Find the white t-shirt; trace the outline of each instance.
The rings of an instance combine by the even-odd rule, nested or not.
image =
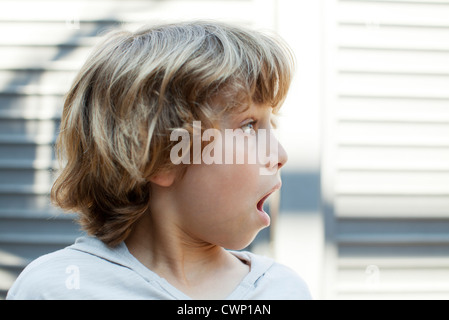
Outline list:
[[[128,250],[124,242],[113,248],[107,246],[101,241],[92,237],[82,237],[69,247],[43,256],[30,263],[21,274],[8,292],[7,299],[131,299],[175,299],[186,300],[192,299],[139,262]],[[234,300],[245,299],[263,300],[312,299],[306,283],[291,269],[275,262],[271,259],[248,252],[238,252],[232,251],[233,254],[250,265],[250,271],[236,288],[226,299]]]

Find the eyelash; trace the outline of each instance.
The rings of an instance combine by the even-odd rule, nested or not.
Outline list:
[[[256,127],[255,129],[257,122],[257,120],[252,120],[248,122],[241,126],[241,129],[245,132],[246,132],[245,129],[246,127],[251,126],[250,130],[251,129],[252,130],[251,134],[254,134],[256,131]]]

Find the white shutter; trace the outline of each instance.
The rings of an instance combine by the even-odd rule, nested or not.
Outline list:
[[[52,172],[56,165],[54,157],[53,146],[58,129],[62,107],[62,96],[68,89],[75,73],[84,61],[91,47],[96,41],[100,33],[111,27],[122,25],[133,29],[145,23],[199,18],[222,20],[269,29],[274,25],[274,0],[226,0],[203,1],[199,0],[131,1],[98,0],[94,1],[21,1],[1,1],[0,20],[0,236],[0,299],[4,297],[7,291],[25,265],[39,256],[70,244],[82,233],[73,221],[74,215],[64,215],[50,206],[49,195],[53,179]]]
[[[325,0],[325,49],[326,85],[323,166],[323,194],[326,234],[326,298],[442,298],[449,299],[449,1],[405,1]]]

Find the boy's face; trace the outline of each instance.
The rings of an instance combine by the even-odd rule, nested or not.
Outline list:
[[[225,248],[238,250],[244,248],[252,241],[259,231],[270,225],[270,218],[263,210],[263,203],[267,195],[280,188],[281,184],[279,170],[287,160],[287,154],[275,137],[271,128],[272,108],[268,106],[252,105],[249,109],[241,113],[231,115],[223,119],[221,123],[221,139],[213,140],[215,152],[222,152],[222,162],[208,164],[203,162],[189,165],[183,178],[178,181],[173,185],[174,199],[179,217],[178,221],[183,231],[196,240],[221,246]],[[233,143],[226,143],[230,133],[234,133]],[[238,164],[237,158],[241,156],[245,159],[243,164]]]

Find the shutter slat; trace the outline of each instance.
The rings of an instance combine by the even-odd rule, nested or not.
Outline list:
[[[327,137],[329,154],[324,183],[330,183],[331,202],[326,224],[328,241],[334,245],[328,255],[333,263],[329,270],[328,293],[331,298],[396,298],[447,298],[449,291],[449,42],[449,1],[402,1],[336,0],[329,4],[328,22],[329,70],[329,96],[327,100],[331,127]]]

